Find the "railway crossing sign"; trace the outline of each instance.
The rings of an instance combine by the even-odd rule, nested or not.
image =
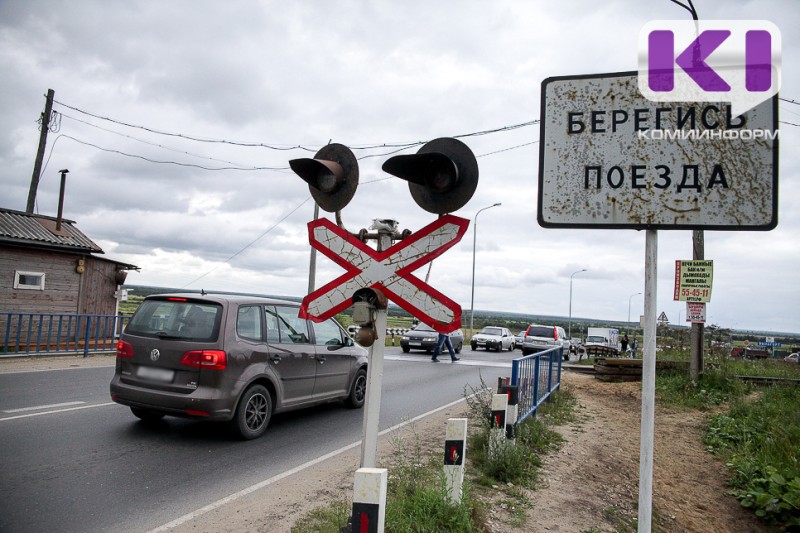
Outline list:
[[[308,223],[310,244],[345,269],[346,273],[305,297],[302,302],[300,316],[317,322],[331,317],[352,305],[352,295],[356,290],[369,287],[379,289],[393,302],[440,333],[449,333],[459,328],[461,321],[461,306],[411,273],[433,260],[461,240],[469,225],[469,220],[448,214],[441,217],[410,236],[382,251],[375,250],[329,220],[322,218]]]

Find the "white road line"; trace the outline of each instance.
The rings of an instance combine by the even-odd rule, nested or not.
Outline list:
[[[85,404],[85,402],[79,401],[75,401],[71,402],[67,402],[56,404],[45,405],[22,408],[17,409],[5,410],[1,412],[8,413],[16,413],[30,411],[35,411],[45,409],[50,409],[63,407],[77,405]]]
[[[157,533],[169,530],[234,501],[251,493],[322,462],[337,455],[359,446],[362,440],[355,442],[310,461],[237,492],[176,519],[147,533]],[[451,407],[466,400],[462,398],[425,413],[379,432],[380,436],[391,432],[413,423],[433,414]]]
[[[509,361],[505,362],[501,361],[468,360],[461,356],[460,361],[453,363],[462,366],[479,366],[486,367],[511,368],[513,364]],[[430,356],[411,356],[405,355],[401,356],[397,355],[384,355],[385,360],[409,362],[430,362]],[[449,356],[445,355],[441,361],[445,363],[449,362]]]
[[[115,402],[107,402],[109,403],[95,404],[56,410],[33,413],[8,417],[4,417],[0,418],[0,422],[32,417],[50,414],[54,414],[59,413],[77,410],[87,409],[106,406],[117,405]]]

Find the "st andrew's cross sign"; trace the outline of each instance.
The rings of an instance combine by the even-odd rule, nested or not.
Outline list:
[[[308,223],[310,244],[345,269],[346,273],[305,297],[302,302],[300,316],[316,321],[325,320],[351,306],[354,292],[363,288],[375,288],[381,290],[387,298],[423,322],[442,333],[449,333],[459,328],[461,321],[461,306],[411,273],[434,259],[461,240],[469,225],[469,220],[447,214],[441,217],[410,236],[382,251],[376,251],[345,230],[326,219],[319,219]]]

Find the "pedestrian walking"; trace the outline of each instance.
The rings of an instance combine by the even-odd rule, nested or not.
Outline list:
[[[638,343],[638,338],[634,337],[631,344],[632,352],[632,357],[635,358],[637,357]]]
[[[432,354],[431,360],[434,362],[439,362],[438,356],[441,351],[443,345],[445,345],[450,353],[451,361],[454,362],[461,360],[457,357],[454,349],[452,343],[448,334],[439,333],[436,346]]]
[[[621,340],[621,351],[623,355],[627,352],[629,341],[627,334],[624,334]]]

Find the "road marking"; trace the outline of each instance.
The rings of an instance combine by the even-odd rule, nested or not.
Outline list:
[[[71,402],[67,402],[56,404],[45,405],[22,408],[16,409],[4,410],[3,413],[16,413],[30,411],[35,411],[45,409],[50,409],[63,407],[77,405],[85,404],[85,402],[79,401],[75,401]]]
[[[473,360],[468,360],[461,356],[460,360],[455,364],[463,366],[478,366],[485,367],[512,368],[512,362]],[[412,362],[423,362],[427,363],[431,361],[431,356],[395,355],[384,355],[385,360]],[[447,361],[449,356],[445,353],[443,361]]]
[[[40,412],[0,418],[0,422],[32,417],[50,414],[54,414],[77,410],[80,410],[113,405],[118,405],[114,402],[110,402],[106,403],[87,405],[62,409]]]
[[[361,445],[360,440],[328,453],[318,458],[300,465],[228,496],[152,530],[147,533],[159,533],[174,528],[247,495],[322,462],[335,456]],[[392,432],[405,426],[416,422],[426,417],[465,401],[465,397],[442,406],[379,432],[379,436]]]

